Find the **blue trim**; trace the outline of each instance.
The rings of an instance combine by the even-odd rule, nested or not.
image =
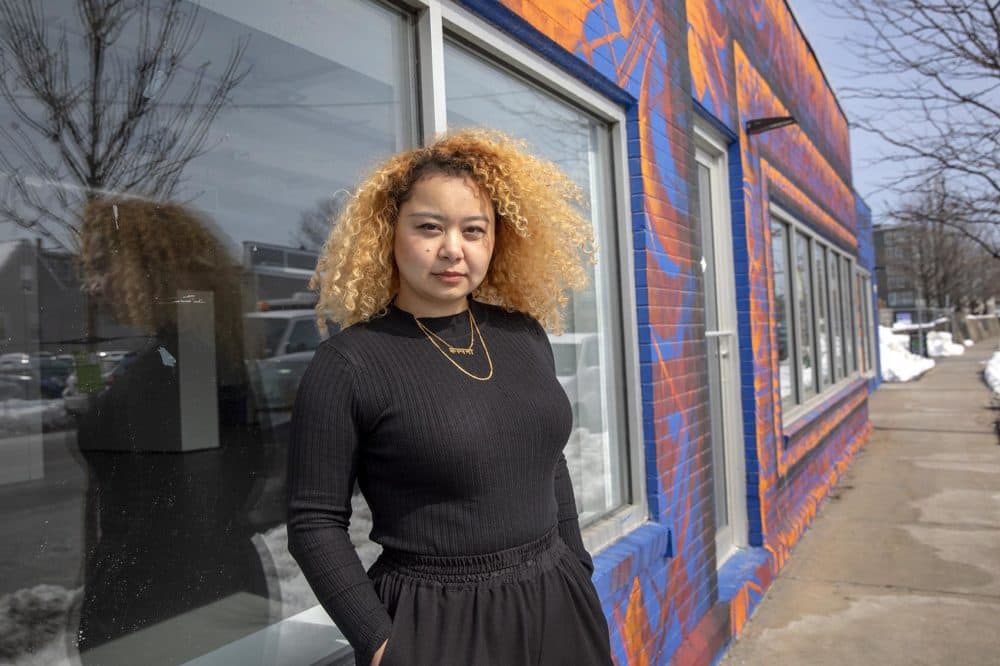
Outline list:
[[[738,141],[738,135],[731,130],[730,128],[717,118],[696,99],[692,97],[693,109],[696,115],[707,122],[717,131],[727,138],[727,143],[732,143]]]
[[[613,81],[601,74],[591,65],[565,49],[528,23],[524,19],[495,0],[457,0],[461,5],[477,14],[503,31],[513,38],[523,43],[572,76],[620,106],[627,107],[635,105],[637,100]]]
[[[770,563],[771,557],[770,553],[764,548],[750,548],[739,550],[726,560],[718,573],[718,593],[720,601],[730,601],[746,582],[753,580],[757,570],[762,565]]]
[[[748,532],[750,546],[763,546],[762,516],[759,498],[759,482],[756,474],[750,470],[759,470],[759,462],[757,450],[756,413],[753,354],[750,314],[751,288],[749,273],[736,271],[734,279],[737,310],[738,346],[741,354],[740,375],[742,410],[744,422],[744,438]],[[749,233],[746,207],[743,198],[743,177],[741,145],[738,140],[730,143],[728,150],[729,184],[734,265],[750,266],[746,240]]]
[[[661,524],[647,521],[593,556],[595,569],[592,578],[600,599],[605,602],[613,598],[615,578],[618,568],[627,564],[629,568],[626,580],[631,580],[658,563],[661,564],[670,557],[673,539],[671,529]]]

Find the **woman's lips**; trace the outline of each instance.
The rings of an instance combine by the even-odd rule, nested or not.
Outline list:
[[[445,272],[443,273],[434,274],[437,278],[447,283],[456,283],[460,281],[464,278],[464,274],[458,273]]]

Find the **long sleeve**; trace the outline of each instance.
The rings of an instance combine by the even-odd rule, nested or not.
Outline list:
[[[351,497],[357,474],[360,410],[355,372],[351,363],[329,344],[323,344],[317,351],[301,382],[292,415],[288,471],[288,529],[289,549],[322,605],[355,649],[357,664],[367,666],[381,643],[390,636],[391,620],[350,541],[347,531],[351,514]]]
[[[578,520],[578,516],[572,483],[564,455],[560,454],[555,470],[554,482],[556,499],[558,506],[558,530],[561,538],[577,557],[590,574],[594,572],[593,560],[584,545]]]

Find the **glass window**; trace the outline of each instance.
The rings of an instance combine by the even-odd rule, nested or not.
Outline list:
[[[863,307],[862,293],[871,289],[870,276],[855,269],[850,259],[824,244],[809,231],[775,207],[777,212],[771,217],[772,251],[774,269],[775,323],[779,357],[780,393],[785,413],[833,387],[860,367],[866,371],[873,369],[873,318],[871,306]]]
[[[562,167],[582,190],[601,250],[601,262],[592,269],[589,290],[575,293],[567,310],[567,333],[550,339],[562,374],[558,377],[574,408],[574,429],[565,453],[575,489],[582,525],[591,522],[628,500],[627,443],[624,428],[622,388],[616,384],[621,373],[620,323],[613,300],[616,250],[616,243],[611,182],[610,131],[607,125],[532,83],[492,63],[456,43],[445,42],[445,58],[447,120],[449,127],[484,126],[499,129],[527,141],[532,151]]]
[[[854,292],[852,285],[853,270],[850,261],[846,258],[841,258],[841,291],[843,295],[843,305],[844,321],[843,325],[846,361],[848,372],[854,372],[858,371],[857,357],[855,353],[855,335],[856,329],[855,325]]]
[[[796,336],[796,348],[798,356],[800,393],[800,403],[816,392],[816,372],[813,342],[813,324],[812,285],[810,265],[810,240],[800,233],[794,233],[795,256],[794,279],[795,306],[797,315]]]
[[[857,271],[857,280],[858,297],[857,304],[857,317],[860,328],[859,335],[859,353],[861,360],[861,372],[868,373],[874,371],[873,327],[872,306],[872,295],[870,277],[866,272]]]
[[[819,362],[819,375],[821,388],[825,388],[831,384],[832,371],[829,332],[829,318],[828,307],[826,263],[825,259],[826,249],[820,244],[813,242],[813,274],[815,289],[815,313],[817,354]]]
[[[839,381],[846,376],[844,344],[843,313],[842,293],[840,287],[840,256],[831,250],[827,256],[830,299],[830,335],[833,352],[833,361],[834,381]]]
[[[0,31],[5,67],[0,96],[0,359],[18,369],[0,376],[0,518],[9,531],[0,548],[0,595],[16,593],[28,604],[45,604],[49,616],[22,648],[86,663],[133,663],[147,652],[163,663],[185,663],[317,604],[287,552],[285,530],[285,461],[291,400],[318,339],[309,306],[288,304],[306,289],[338,190],[349,188],[373,160],[415,143],[410,21],[406,16],[360,0],[319,3],[207,0],[181,4],[173,22],[161,2],[113,4],[123,21],[98,53],[76,2],[46,2],[44,10],[6,13]],[[365,537],[365,508],[359,504],[351,526],[366,565],[376,555]],[[28,67],[44,55],[49,70],[42,75]],[[32,656],[5,653],[15,664]],[[92,3],[98,15],[113,3]]]
[[[793,369],[792,346],[790,284],[791,275],[788,269],[789,244],[789,230],[787,225],[772,219],[771,226],[774,275],[774,296],[776,341],[778,347],[780,394],[783,405],[789,407],[795,404],[795,373]]]

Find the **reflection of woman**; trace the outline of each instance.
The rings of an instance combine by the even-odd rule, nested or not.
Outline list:
[[[577,190],[555,166],[531,157],[503,135],[468,130],[390,159],[362,184],[335,226],[318,266],[319,314],[348,327],[320,346],[302,382],[294,409],[289,464],[289,547],[317,595],[355,649],[358,664],[610,664],[608,628],[590,577],[592,562],[581,541],[573,492],[562,451],[571,429],[571,407],[555,375],[551,348],[540,321],[557,328],[567,289],[585,282],[581,257],[591,251],[591,231],[572,206]],[[384,547],[383,555],[366,574],[346,535],[356,480],[372,509],[372,539]]]
[[[242,517],[261,463],[258,440],[246,424],[247,392],[240,352],[239,276],[223,247],[203,221],[182,206],[127,200],[91,202],[83,214],[81,259],[88,291],[109,306],[121,323],[149,336],[145,346],[124,360],[78,423],[78,442],[88,467],[89,483],[85,531],[91,539],[84,557],[84,595],[77,638],[85,662],[89,649],[171,617],[243,591],[265,593],[265,582]],[[242,610],[250,624],[267,624],[266,600]]]

